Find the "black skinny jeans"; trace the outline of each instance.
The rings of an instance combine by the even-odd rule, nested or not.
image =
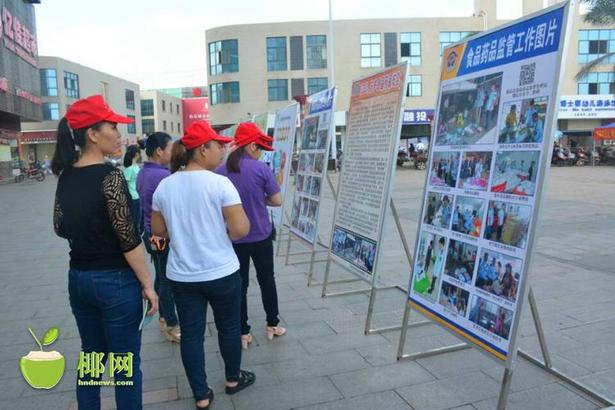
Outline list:
[[[243,335],[250,333],[251,328],[248,322],[247,295],[249,283],[249,279],[250,257],[254,264],[261,293],[263,306],[266,313],[267,326],[277,326],[279,322],[278,302],[276,285],[274,275],[274,267],[273,246],[272,235],[263,241],[249,243],[233,244],[234,249],[240,263],[240,273],[242,281],[241,325]]]

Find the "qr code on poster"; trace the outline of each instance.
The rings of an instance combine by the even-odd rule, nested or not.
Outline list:
[[[530,64],[521,66],[519,85],[520,86],[531,84],[534,82],[535,74],[536,64],[535,62]]]

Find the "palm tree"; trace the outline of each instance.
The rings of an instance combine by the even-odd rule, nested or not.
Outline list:
[[[581,0],[581,4],[583,4],[587,7],[588,11],[584,18],[585,21],[597,25],[609,25],[615,23],[615,0]],[[615,52],[609,52],[587,64],[579,71],[575,77],[576,80],[581,80],[598,65],[602,64],[615,54]]]

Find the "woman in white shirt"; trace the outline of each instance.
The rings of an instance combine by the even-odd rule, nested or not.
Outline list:
[[[256,378],[252,372],[240,370],[241,356],[241,337],[240,314],[242,288],[238,260],[233,249],[231,240],[237,240],[248,234],[250,225],[242,206],[238,192],[228,178],[211,172],[224,160],[225,144],[233,140],[219,135],[204,121],[193,124],[187,128],[181,140],[174,143],[171,162],[172,175],[162,180],[153,196],[151,229],[154,235],[170,238],[170,250],[167,265],[167,276],[173,291],[182,333],[180,345],[182,360],[198,409],[208,408],[213,400],[213,391],[208,387],[205,370],[204,336],[206,324],[206,310],[208,302],[213,310],[221,354],[225,363],[226,383],[225,390],[227,394],[233,394],[252,384]]]

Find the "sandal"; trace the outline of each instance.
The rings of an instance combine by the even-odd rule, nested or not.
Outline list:
[[[278,326],[267,326],[266,329],[266,335],[268,340],[273,340],[274,337],[279,337],[285,335],[287,331],[284,327]]]
[[[180,327],[178,326],[173,326],[175,327],[170,327],[166,329],[165,333],[165,337],[171,342],[178,343],[180,343],[181,338],[181,334]]]
[[[195,408],[198,410],[200,410],[209,409],[214,399],[214,393],[212,389],[210,388],[207,393],[205,398],[201,399],[204,400],[209,400],[209,402],[206,406],[202,407],[195,404]]]
[[[237,381],[237,385],[233,387],[225,386],[225,391],[227,395],[232,395],[238,392],[251,385],[255,382],[255,373],[245,370],[240,370],[239,378]]]
[[[241,338],[242,349],[245,350],[247,350],[250,343],[252,343],[252,336],[249,332],[248,334],[242,335]]]

